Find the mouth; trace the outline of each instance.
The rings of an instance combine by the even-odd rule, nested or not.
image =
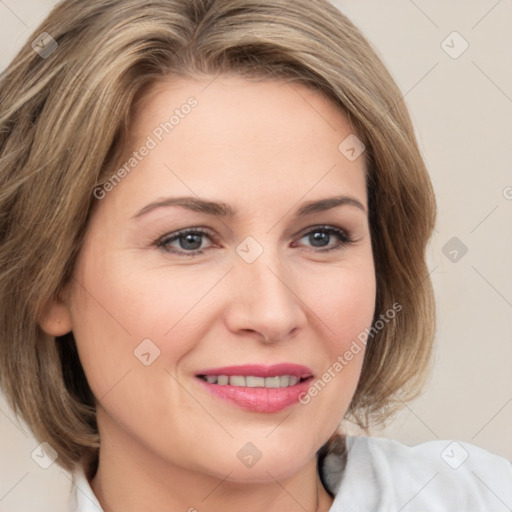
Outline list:
[[[235,366],[209,369],[198,372],[195,376],[204,388],[214,396],[229,402],[240,408],[251,411],[271,413],[280,411],[297,403],[301,394],[306,391],[314,377],[311,369],[304,366],[288,363],[284,363],[270,366],[254,365]]]

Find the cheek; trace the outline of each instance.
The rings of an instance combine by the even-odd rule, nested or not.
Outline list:
[[[345,350],[358,335],[371,325],[375,310],[376,284],[372,259],[362,259],[355,263],[344,267],[308,275],[307,288],[307,295],[319,320],[323,325],[329,352],[333,355]]]
[[[306,283],[317,327],[323,334],[321,338],[324,357],[322,361],[322,371],[312,383],[307,393],[301,399],[301,403],[307,407],[314,416],[322,419],[328,429],[335,429],[347,410],[358,383],[365,353],[364,337],[371,326],[375,310],[375,302],[376,284],[372,261],[361,259],[358,263],[327,273],[310,274]]]
[[[204,300],[214,284],[222,277],[224,270],[216,270],[202,273],[193,267],[144,269],[136,268],[130,258],[111,258],[107,262],[101,254],[85,253],[77,269],[76,280],[80,284],[76,286],[72,303],[73,331],[82,364],[92,390],[97,398],[104,396],[129,372],[133,372],[129,380],[149,363],[153,371],[157,368],[173,370],[177,363],[203,339],[212,324],[204,319],[207,315],[215,316],[217,300],[214,293]]]

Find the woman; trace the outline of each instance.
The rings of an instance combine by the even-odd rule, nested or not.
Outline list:
[[[436,219],[434,196],[399,89],[362,35],[334,6],[322,0],[293,2],[212,0],[70,1],[59,3],[5,72],[0,89],[1,119],[1,385],[8,398],[43,443],[44,454],[75,474],[70,511],[211,510],[286,511],[507,510],[512,490],[511,463],[470,444],[438,441],[410,447],[386,439],[345,436],[337,430],[342,417],[354,418],[363,429],[380,422],[419,392],[428,368],[434,329],[432,289],[425,263],[425,249]]]

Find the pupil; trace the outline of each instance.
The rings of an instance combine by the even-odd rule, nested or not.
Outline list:
[[[185,234],[187,235],[183,235],[180,239],[180,245],[182,249],[190,249],[194,250],[199,248],[201,245],[201,236],[203,235],[197,234]],[[184,238],[185,240],[185,244],[181,243],[181,242]],[[188,245],[192,243],[192,246]]]
[[[313,245],[315,245],[316,244],[313,242],[321,241],[319,242],[326,241],[328,242],[328,238],[329,236],[327,233],[323,232],[314,232],[314,233],[311,240]],[[318,246],[322,246],[327,245],[325,242],[324,244],[316,245]]]

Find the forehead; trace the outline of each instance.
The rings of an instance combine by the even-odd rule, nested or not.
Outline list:
[[[243,204],[273,207],[296,203],[302,198],[313,199],[338,192],[355,194],[366,205],[365,169],[363,156],[351,162],[340,149],[340,143],[354,132],[343,112],[333,101],[301,84],[266,80],[254,81],[235,76],[221,76],[200,80],[173,78],[154,84],[143,93],[132,117],[128,143],[123,158],[123,164],[134,158],[133,153],[146,146],[150,147],[121,183],[108,197],[121,202],[129,195],[137,205],[161,195],[195,195],[223,200],[243,209]]]
[[[186,127],[192,124],[195,138],[203,137],[213,142],[231,143],[233,147],[238,143],[249,142],[248,135],[254,144],[266,143],[271,147],[285,144],[296,146],[295,150],[300,151],[299,143],[305,138],[316,144],[319,137],[332,139],[336,143],[344,132],[353,133],[352,129],[340,106],[336,105],[333,100],[301,83],[278,80],[250,80],[234,75],[223,75],[207,79],[192,79],[173,77],[153,84],[141,93],[132,118],[132,133],[139,137],[145,136],[150,129],[171,118],[174,112],[181,118],[173,120],[173,134],[189,135],[191,130]],[[186,108],[186,104],[192,97],[198,105],[192,109]],[[181,123],[191,110],[191,121]],[[181,109],[187,110],[184,117]]]

